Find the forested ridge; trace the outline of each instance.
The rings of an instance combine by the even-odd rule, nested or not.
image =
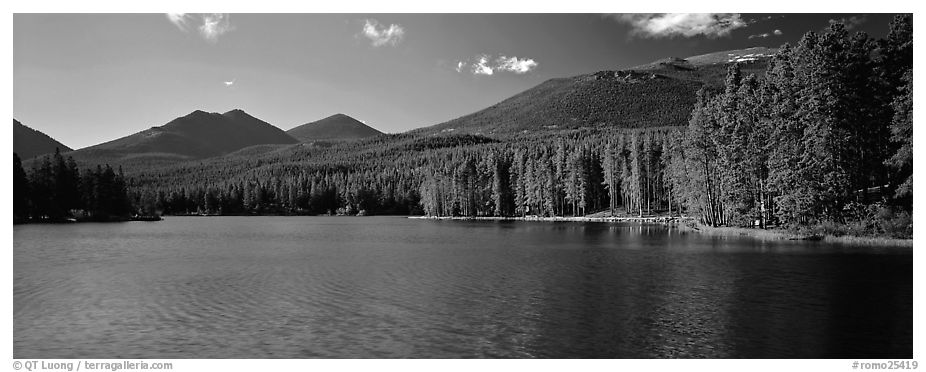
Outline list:
[[[897,16],[886,39],[873,39],[862,33],[851,34],[839,23],[822,33],[809,32],[795,45],[785,45],[757,71],[757,65],[727,64],[723,84],[697,83],[645,72],[604,72],[570,84],[591,84],[608,79],[623,79],[609,95],[656,91],[665,84],[690,92],[690,110],[679,120],[672,105],[656,116],[636,116],[628,122],[603,122],[595,116],[660,110],[642,103],[613,107],[593,96],[572,97],[560,106],[543,104],[543,85],[525,97],[516,96],[506,102],[525,100],[542,104],[518,105],[466,118],[464,127],[449,123],[400,134],[389,134],[348,142],[318,142],[250,148],[230,155],[143,169],[126,169],[126,180],[134,210],[142,214],[423,214],[439,216],[572,216],[600,212],[636,216],[664,214],[691,216],[711,226],[821,226],[837,234],[873,234],[903,237],[912,235],[912,16]],[[498,134],[483,130],[492,126],[496,114],[506,118]]]

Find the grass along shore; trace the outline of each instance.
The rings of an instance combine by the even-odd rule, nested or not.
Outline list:
[[[861,237],[855,236],[811,235],[778,228],[765,229],[734,227],[712,227],[699,224],[692,218],[672,216],[651,216],[643,217],[590,215],[578,217],[544,217],[536,216],[514,217],[496,217],[482,216],[478,217],[422,216],[411,216],[407,218],[416,219],[455,220],[480,221],[523,221],[546,222],[597,222],[601,223],[616,222],[655,223],[670,225],[682,231],[691,232],[713,236],[747,236],[764,240],[800,240],[821,241],[829,243],[888,247],[913,247],[913,239],[902,239],[883,237]]]
[[[853,236],[845,235],[841,236],[827,235],[813,235],[777,228],[766,229],[731,227],[712,227],[694,223],[680,223],[675,226],[682,231],[690,231],[713,236],[748,236],[760,239],[771,240],[812,240],[830,243],[858,245],[878,246],[887,247],[913,247],[913,239],[902,239],[886,237],[864,236]]]
[[[662,216],[646,217],[620,217],[616,216],[604,217],[580,216],[572,217],[565,216],[549,217],[534,216],[516,217],[503,217],[485,216],[469,217],[457,216],[453,217],[447,216],[410,216],[407,218],[416,219],[458,220],[509,221],[526,221],[549,222],[629,222],[652,223],[676,223],[681,220],[677,217]]]

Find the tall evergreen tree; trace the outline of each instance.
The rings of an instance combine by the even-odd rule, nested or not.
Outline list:
[[[14,206],[13,211],[14,220],[23,220],[27,219],[30,213],[29,206],[29,197],[30,193],[29,186],[29,182],[19,157],[14,151],[13,156],[13,201]]]
[[[886,162],[896,168],[902,182],[896,187],[895,196],[901,198],[912,196],[913,188],[913,127],[913,77],[912,70],[908,70],[903,78],[904,84],[899,88],[900,94],[894,100],[892,104],[894,114],[890,129],[892,134],[891,140],[901,146]],[[906,205],[912,206],[912,202]]]

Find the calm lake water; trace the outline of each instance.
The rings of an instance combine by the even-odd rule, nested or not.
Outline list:
[[[160,222],[14,226],[14,358],[413,358],[677,358],[912,358],[913,259],[910,249],[861,248],[812,242],[784,242],[685,234],[657,225],[586,223],[433,221],[391,217],[169,217]]]

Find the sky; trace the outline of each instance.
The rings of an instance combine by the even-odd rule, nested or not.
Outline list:
[[[485,108],[549,79],[631,67],[667,57],[682,57],[753,46],[777,47],[785,43],[796,43],[806,31],[823,31],[832,20],[843,20],[852,31],[864,31],[876,38],[886,35],[892,14],[749,14],[727,13],[603,14],[13,14],[13,117],[77,150],[166,123],[195,110],[225,112],[237,108],[285,130],[338,113],[345,113],[383,132],[396,133],[433,125]]]

